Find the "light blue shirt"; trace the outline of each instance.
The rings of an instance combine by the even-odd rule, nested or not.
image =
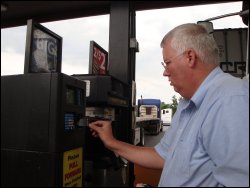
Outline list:
[[[223,72],[218,66],[211,72],[190,100],[184,100],[180,101],[176,112],[173,118],[171,126],[167,131],[159,143],[155,147],[156,151],[165,159],[165,162],[159,185],[164,187],[191,186],[205,187],[210,186],[235,186],[233,187],[249,186],[249,82],[232,76]]]

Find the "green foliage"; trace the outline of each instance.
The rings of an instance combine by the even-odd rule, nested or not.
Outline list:
[[[166,104],[165,102],[161,102],[161,109],[163,109],[170,108],[170,104]]]
[[[170,108],[172,108],[172,115],[176,112],[178,104],[178,102],[176,97],[175,94],[172,98],[172,105],[171,103]]]

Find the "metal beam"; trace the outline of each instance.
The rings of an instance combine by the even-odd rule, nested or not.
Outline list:
[[[102,15],[110,13],[110,6],[113,1],[50,1],[1,1],[1,28],[13,27],[26,25],[28,19],[33,19],[40,23],[54,21],[85,17],[90,16]],[[129,1],[134,3],[134,7],[136,11],[155,9],[168,8],[190,6],[209,4],[222,3],[231,2],[233,1],[216,1],[212,0],[210,1]]]

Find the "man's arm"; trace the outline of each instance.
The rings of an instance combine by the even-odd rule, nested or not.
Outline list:
[[[92,134],[95,137],[99,137],[103,142],[106,147],[122,157],[136,164],[140,165],[144,167],[158,169],[162,169],[165,161],[164,160],[155,150],[154,148],[146,147],[141,147],[126,143],[118,140],[114,138],[112,133],[111,122],[109,121],[97,121],[92,123],[88,126],[91,128]]]

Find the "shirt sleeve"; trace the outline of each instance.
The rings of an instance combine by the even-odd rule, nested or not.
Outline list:
[[[157,145],[154,146],[156,147],[154,147],[157,153],[165,160],[168,158],[168,152],[169,148],[168,137],[169,134],[166,134],[170,132],[169,131],[165,133],[163,137]]]
[[[249,186],[249,96],[230,96],[216,101],[210,111],[207,115],[206,120],[207,123],[205,123],[201,130],[201,138],[203,142],[205,148],[208,154],[215,165],[215,169],[213,172],[214,177],[220,183],[225,186],[235,186],[233,187]]]

